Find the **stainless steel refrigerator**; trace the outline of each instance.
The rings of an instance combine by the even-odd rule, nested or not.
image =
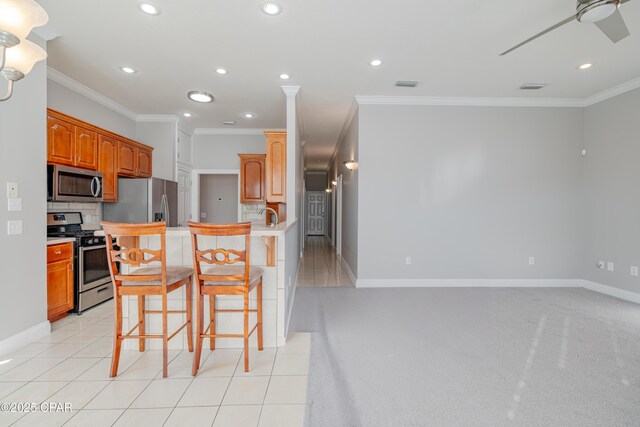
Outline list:
[[[132,223],[166,221],[168,227],[176,227],[178,223],[177,213],[178,201],[178,186],[177,182],[157,178],[145,179],[136,179],[118,178],[118,203],[103,203],[103,219],[106,221]]]

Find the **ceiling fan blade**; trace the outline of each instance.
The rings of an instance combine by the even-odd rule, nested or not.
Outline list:
[[[544,35],[549,32],[554,30],[576,19],[576,15],[573,15],[556,24],[539,33],[519,44],[504,52],[499,55],[503,56],[513,51],[534,40]]]
[[[614,44],[630,35],[629,31],[619,10],[616,10],[612,15],[605,19],[594,23]]]

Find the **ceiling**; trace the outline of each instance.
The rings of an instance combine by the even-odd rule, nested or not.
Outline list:
[[[614,45],[593,25],[573,22],[501,58],[499,53],[576,12],[574,0],[470,0],[373,2],[369,0],[275,0],[284,8],[278,16],[268,16],[261,11],[262,1],[200,0],[177,1],[150,0],[162,10],[160,16],[142,14],[133,0],[37,0],[49,14],[51,26],[62,36],[50,42],[48,65],[139,114],[194,114],[188,121],[193,128],[227,128],[221,120],[236,120],[236,128],[285,128],[285,97],[281,85],[298,85],[308,170],[325,170],[356,95],[386,95],[395,96],[584,98],[640,76],[640,0],[630,1],[620,8],[632,35]],[[204,90],[216,95],[213,104],[196,104],[185,97],[188,90]],[[523,82],[550,84],[540,91],[524,92],[518,88]],[[418,80],[416,89],[394,87],[395,80]],[[367,64],[372,57],[385,61],[377,69]],[[131,66],[139,72],[127,76],[118,67]],[[575,66],[590,61],[596,65],[585,72]],[[228,69],[225,77],[215,73],[216,66]],[[283,71],[292,76],[288,81],[278,79]],[[242,118],[244,112],[256,113],[253,119]]]

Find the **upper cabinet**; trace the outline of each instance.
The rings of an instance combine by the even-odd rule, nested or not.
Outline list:
[[[117,180],[119,176],[138,178],[148,178],[152,176],[152,156],[153,148],[97,127],[53,110],[49,109],[47,121],[48,132],[47,147],[47,162],[53,164],[72,166],[80,168],[100,171],[103,175],[103,201],[108,202],[116,202],[118,194]]]
[[[265,154],[239,154],[240,160],[240,202],[248,204],[265,202]]]
[[[127,176],[135,176],[137,168],[138,155],[137,151],[137,147],[124,141],[118,141],[118,156],[119,160],[118,165],[118,175]]]
[[[58,117],[54,113],[50,112],[47,125],[48,131],[47,162],[51,163],[78,167],[93,170],[97,170],[98,164],[98,148],[97,133],[82,127]]]
[[[266,139],[266,201],[272,203],[286,203],[286,131],[265,131]]]
[[[103,201],[108,202],[116,202],[118,197],[118,177],[117,173],[118,169],[118,141],[113,138],[99,134],[98,141],[98,171],[102,172],[103,176]]]
[[[98,166],[98,146],[97,133],[75,125],[75,166],[86,169],[97,170]]]
[[[119,143],[119,152],[118,175],[129,177],[133,177],[148,178],[152,176],[152,148],[139,144],[121,140]]]

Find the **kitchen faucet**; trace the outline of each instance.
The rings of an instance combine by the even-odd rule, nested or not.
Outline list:
[[[264,208],[258,211],[258,214],[262,215],[265,211],[266,210],[272,211],[274,213],[275,217],[275,223],[271,222],[269,227],[273,227],[278,224],[279,220],[278,219],[278,215],[276,211],[274,209],[270,208],[266,207],[268,208]]]

